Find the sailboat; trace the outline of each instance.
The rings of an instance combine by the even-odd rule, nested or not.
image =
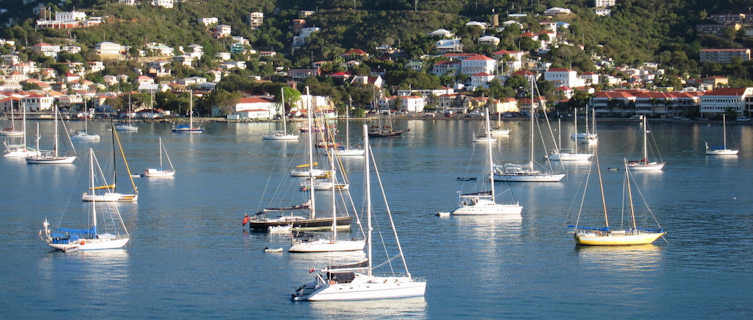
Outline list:
[[[97,134],[88,134],[88,125],[89,111],[86,107],[86,100],[84,100],[84,130],[78,131],[70,138],[76,141],[82,142],[95,143],[100,141],[100,136]]]
[[[161,137],[159,137],[159,160],[160,164],[159,168],[149,168],[144,171],[143,176],[147,177],[160,178],[167,178],[175,176],[175,169],[170,159],[166,149],[162,142]],[[165,169],[163,166],[163,154],[165,159],[169,165],[169,169]]]
[[[26,158],[27,164],[71,164],[76,160],[76,156],[63,156],[59,155],[58,134],[58,111],[57,107],[54,107],[54,149],[51,151],[41,152],[35,155]],[[71,141],[64,123],[63,124],[64,131],[68,140],[75,155],[75,149]],[[37,127],[37,145],[36,149],[39,150],[39,136],[38,125]]]
[[[548,159],[552,161],[590,161],[593,155],[592,153],[578,153],[578,135],[576,134],[573,136],[575,140],[574,146],[574,150],[562,149],[561,132],[560,119],[558,119],[559,133],[559,143],[556,150],[552,153],[548,155]],[[577,133],[577,107],[574,111],[574,125]]]
[[[173,127],[171,132],[178,133],[203,133],[204,129],[200,127],[193,127],[193,114],[192,110],[193,104],[193,97],[192,90],[189,90],[190,101],[189,106],[189,125],[178,125]]]
[[[88,202],[92,201],[105,202],[134,202],[138,200],[138,189],[136,186],[134,181],[118,135],[115,129],[112,129],[113,159],[113,183],[100,186],[93,186],[94,189],[82,194],[82,201]],[[119,151],[124,163],[132,187],[133,193],[129,194],[120,193],[116,192],[117,178],[116,156],[115,145],[117,143]],[[100,194],[95,193],[96,190],[106,190],[104,193]]]
[[[502,165],[498,165],[494,166],[495,171],[494,176],[494,181],[509,182],[560,182],[566,175],[551,172],[551,164],[547,160],[549,167],[549,172],[542,172],[534,168],[535,150],[534,140],[535,134],[534,128],[535,128],[536,105],[534,102],[534,89],[533,80],[531,80],[531,101],[530,124],[530,156],[528,165],[524,166],[517,164],[509,163]]]
[[[738,155],[738,149],[727,149],[726,128],[726,114],[722,114],[723,118],[723,147],[710,147],[706,141],[705,146],[706,149],[705,154],[708,155]]]
[[[643,114],[643,156],[641,160],[637,161],[630,161],[627,163],[627,167],[632,170],[639,171],[661,171],[666,163],[662,161],[657,163],[656,161],[650,162],[648,161],[647,132],[647,117]]]
[[[399,130],[394,129],[392,122],[391,112],[387,109],[387,121],[383,120],[381,114],[378,118],[378,126],[370,129],[367,136],[374,137],[396,137],[401,135],[404,133],[409,131],[409,129]]]
[[[460,194],[459,199],[460,207],[450,212],[453,215],[512,215],[519,217],[523,207],[519,203],[509,204],[498,204],[495,199],[494,172],[492,149],[491,144],[487,148],[488,152],[489,168],[489,175],[490,191],[485,191],[472,193]],[[486,112],[488,122],[488,108]],[[487,125],[486,129],[488,133],[489,128]]]
[[[596,125],[595,110],[592,110],[593,133],[589,130],[588,115],[588,107],[585,107],[585,132],[581,133],[577,131],[578,129],[576,124],[576,132],[570,137],[574,140],[579,143],[593,145],[598,143],[598,136],[595,131],[596,131]]]
[[[348,110],[346,110],[345,115],[346,129],[345,136],[346,142],[344,147],[335,147],[335,155],[343,157],[360,157],[364,156],[364,149],[354,148],[350,148],[349,129],[349,121],[350,105],[352,105],[352,100],[349,96],[349,101],[350,101]]]
[[[654,229],[646,228],[639,228],[636,223],[635,210],[633,203],[631,176],[631,170],[629,170],[627,161],[624,161],[625,173],[625,181],[624,185],[628,199],[632,225],[626,227],[614,228],[610,227],[608,213],[606,203],[603,183],[598,156],[596,155],[596,165],[600,190],[602,207],[604,216],[604,227],[586,227],[579,225],[581,213],[579,210],[576,225],[572,226],[575,230],[574,235],[574,239],[577,245],[600,246],[648,245],[666,234],[654,217],[657,224],[658,228]],[[588,184],[586,182],[586,189],[583,193],[587,192]],[[649,208],[649,212],[654,216]]]
[[[323,269],[316,273],[313,280],[300,286],[291,296],[292,301],[341,301],[386,299],[420,297],[425,295],[426,285],[425,281],[414,279],[408,269],[405,258],[388,205],[386,209],[399,254],[405,271],[404,275],[379,276],[374,274],[372,242],[372,215],[369,161],[370,150],[368,142],[368,126],[364,124],[364,144],[367,151],[365,158],[365,184],[367,219],[367,234],[366,238],[367,250],[367,260],[363,262],[344,266],[331,266]],[[377,177],[381,189],[381,180],[376,166],[374,161]],[[391,259],[386,260],[392,270]]]
[[[4,136],[13,137],[19,137],[25,134],[25,132],[23,131],[16,130],[15,125],[15,118],[13,104],[13,100],[11,97],[10,101],[11,119],[11,127],[9,128],[4,128],[0,130],[0,135]]]
[[[293,238],[291,247],[287,250],[291,253],[304,253],[327,252],[362,251],[365,244],[364,240],[347,240],[337,239],[337,224],[336,195],[335,188],[332,188],[331,199],[332,204],[331,207],[332,218],[331,223],[331,229],[332,233],[330,238],[323,238],[312,240],[305,238]],[[330,178],[332,184],[336,183],[336,177],[335,156],[331,148],[329,153],[330,167]],[[317,190],[313,181],[310,181],[312,190]]]
[[[136,132],[138,131],[138,127],[134,126],[131,122],[132,114],[131,96],[129,92],[129,98],[128,111],[126,115],[127,119],[125,123],[120,123],[116,125],[115,124],[115,129],[119,131],[132,132]]]
[[[266,208],[254,214],[248,221],[250,230],[258,232],[269,232],[270,228],[290,226],[292,230],[301,231],[328,230],[332,229],[332,218],[316,218],[316,199],[314,190],[309,190],[309,199],[306,203],[280,208]],[[310,165],[317,165],[313,160],[313,134],[309,134],[308,141],[308,164],[300,165],[308,169],[304,171],[312,184],[317,172]],[[349,231],[352,220],[352,216],[339,216],[335,218],[335,224],[336,228]],[[299,210],[308,210],[310,216],[306,217],[292,214]],[[287,215],[281,215],[278,217],[268,217],[267,214],[274,212],[287,212],[291,214]],[[308,129],[313,128],[313,123],[312,112],[308,112]],[[326,175],[326,171],[322,171]]]
[[[299,135],[289,134],[287,131],[286,121],[287,117],[285,109],[284,93],[284,89],[281,87],[281,95],[282,113],[283,131],[277,131],[270,135],[266,135],[262,136],[263,140],[287,141],[298,141]]]
[[[490,132],[491,136],[497,137],[504,136],[509,136],[510,132],[510,129],[503,128],[501,125],[501,112],[497,112],[497,124],[495,128],[490,129]]]
[[[90,206],[91,210],[90,225],[88,229],[82,229],[60,228],[51,231],[49,222],[45,218],[42,224],[43,228],[39,233],[41,239],[54,249],[66,252],[78,250],[94,250],[117,249],[124,247],[129,240],[129,234],[120,214],[116,207],[111,208],[114,216],[104,220],[109,221],[116,225],[110,230],[103,232],[106,228],[99,229],[96,205],[93,201]],[[96,158],[92,149],[89,149],[90,167],[90,182],[89,184],[92,195],[95,188],[95,168]]]
[[[22,139],[21,144],[10,144],[5,141],[3,142],[6,149],[6,154],[5,152],[4,157],[13,158],[23,158],[30,157],[39,156],[40,154],[39,150],[29,147],[27,142],[26,117],[26,108],[25,103],[22,107]],[[38,129],[38,123],[37,126]]]
[[[480,133],[474,137],[473,142],[478,143],[489,143],[489,144],[497,142],[495,136],[491,135],[489,126],[490,126],[488,107],[485,113],[485,123]]]

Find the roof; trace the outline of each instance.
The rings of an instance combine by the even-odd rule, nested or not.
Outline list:
[[[347,51],[342,55],[359,55],[363,56],[364,55],[368,55],[368,53],[361,49],[351,49]]]
[[[518,54],[525,53],[524,51],[508,50],[500,50],[493,53],[495,55],[513,55]]]
[[[573,72],[575,71],[570,69],[564,68],[551,68],[546,72]]]
[[[272,98],[252,97],[243,97],[238,100],[238,103],[270,103],[274,102],[270,99]]]
[[[485,77],[492,76],[494,75],[483,72],[480,72],[480,73],[473,74],[472,76],[477,77]]]
[[[487,60],[495,60],[484,55],[475,55],[467,58],[464,60],[469,60],[473,61],[474,60],[478,61]]]
[[[720,88],[705,93],[705,95],[716,96],[742,96],[747,88]]]

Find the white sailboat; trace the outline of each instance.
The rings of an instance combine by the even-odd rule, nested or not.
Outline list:
[[[490,135],[496,137],[498,137],[509,136],[510,132],[510,129],[503,128],[501,125],[501,114],[499,111],[497,114],[497,126],[494,128],[490,129]]]
[[[13,100],[11,97],[10,101],[11,119],[11,127],[9,128],[4,128],[0,130],[0,136],[15,137],[19,137],[25,134],[25,131],[21,131],[16,129],[15,126],[15,118],[13,104]]]
[[[624,164],[625,170],[625,180],[623,194],[627,194],[630,212],[631,225],[618,228],[610,227],[608,214],[598,156],[596,154],[596,167],[597,171],[601,197],[601,201],[604,217],[604,227],[585,227],[580,225],[581,212],[579,210],[574,230],[574,239],[577,245],[596,246],[610,246],[643,245],[650,244],[666,234],[659,224],[655,217],[653,218],[658,226],[654,229],[637,227],[631,184],[631,169],[630,171],[626,160]],[[587,192],[588,184],[587,182],[585,192]],[[654,214],[647,208],[649,213]]]
[[[335,155],[342,157],[364,157],[364,149],[356,148],[351,148],[350,144],[349,135],[349,121],[350,105],[352,104],[352,100],[349,96],[349,102],[350,100],[348,111],[347,109],[345,113],[346,119],[345,118],[346,126],[346,130],[345,134],[346,142],[344,148],[339,147],[335,147]]]
[[[595,110],[592,110],[593,133],[589,129],[588,107],[586,105],[585,110],[585,132],[579,133],[576,124],[576,133],[570,136],[574,140],[579,143],[591,145],[594,145],[598,143],[598,136],[596,133],[596,127]]]
[[[643,114],[643,156],[641,160],[637,161],[631,161],[627,162],[627,167],[632,170],[637,171],[661,171],[667,162],[660,161],[654,161],[650,162],[648,161],[647,132],[648,132],[647,125],[647,117]]]
[[[138,131],[138,127],[134,126],[131,121],[133,113],[132,114],[131,103],[131,96],[129,92],[129,98],[128,111],[126,115],[127,119],[125,123],[120,123],[116,125],[115,124],[115,129],[119,131],[130,132],[136,132]]]
[[[84,130],[77,131],[71,138],[73,140],[78,142],[95,143],[100,142],[100,136],[97,134],[90,134],[88,131],[88,127],[89,111],[86,107],[86,100],[84,100]]]
[[[460,206],[449,213],[453,215],[507,215],[516,217],[520,217],[523,208],[518,203],[504,204],[498,204],[495,199],[494,172],[492,149],[491,145],[487,147],[489,166],[489,175],[490,191],[474,192],[476,193],[459,194],[459,200]],[[488,122],[488,108],[486,112]],[[487,125],[487,131],[489,130]]]
[[[262,135],[263,140],[286,141],[298,141],[299,135],[289,134],[287,131],[286,121],[287,117],[285,109],[284,90],[285,89],[281,88],[281,95],[282,113],[283,131],[277,131],[270,135]]]
[[[160,164],[159,168],[152,168],[146,169],[143,173],[143,177],[162,178],[169,178],[175,176],[175,169],[170,159],[166,149],[162,142],[161,137],[159,137],[159,160]],[[163,165],[163,155],[169,166],[169,169],[165,169]]]
[[[420,297],[425,296],[426,281],[414,279],[410,274],[388,205],[387,212],[402,263],[405,270],[405,275],[378,276],[374,274],[372,247],[372,218],[369,160],[370,151],[368,143],[368,126],[364,124],[364,145],[367,152],[365,156],[365,176],[367,223],[367,260],[361,263],[342,266],[331,266],[323,269],[316,273],[313,280],[299,287],[291,296],[292,301],[341,301],[386,299]],[[378,181],[381,189],[381,180],[375,166]],[[386,262],[392,267],[389,257]]]
[[[172,132],[177,133],[203,133],[204,129],[200,126],[196,127],[193,126],[193,114],[192,110],[193,104],[193,97],[192,90],[189,90],[190,101],[189,104],[189,125],[177,125],[172,128]]]
[[[548,168],[547,172],[538,171],[535,167],[535,145],[534,141],[535,133],[534,129],[536,124],[535,118],[536,114],[536,103],[534,103],[534,86],[532,79],[531,88],[531,101],[530,124],[530,157],[527,166],[510,163],[494,166],[494,181],[507,182],[560,182],[566,175],[552,172],[551,164],[547,159]]]
[[[116,224],[112,229],[104,231],[99,229],[97,215],[96,205],[93,201],[91,205],[91,224],[88,229],[81,229],[59,228],[53,231],[49,230],[50,225],[46,218],[43,222],[43,229],[39,231],[40,238],[53,248],[65,252],[79,250],[94,250],[117,249],[124,247],[129,240],[129,234],[120,214],[115,206],[110,209],[114,212],[114,217],[105,220]],[[90,189],[92,193],[95,188],[95,166],[96,158],[91,148],[89,149],[90,167]]]
[[[6,149],[6,154],[5,152],[4,157],[11,158],[23,158],[30,157],[39,156],[40,154],[39,150],[29,147],[27,141],[26,116],[25,104],[22,107],[22,140],[20,144],[10,144],[5,141],[3,142]]]
[[[336,194],[335,190],[337,189],[336,185],[337,181],[336,177],[335,156],[334,152],[328,152],[328,156],[331,169],[329,175],[331,185],[331,202],[332,224],[330,229],[332,233],[330,238],[322,238],[314,240],[304,238],[304,239],[293,238],[291,247],[287,250],[291,253],[307,253],[330,252],[336,252],[359,251],[363,250],[365,244],[363,240],[347,240],[337,239],[337,225]],[[315,193],[316,187],[314,177],[310,176],[308,181],[310,194],[311,214],[313,217],[315,210]],[[313,162],[313,134],[309,134],[309,147],[310,161]],[[311,112],[309,112],[309,130],[312,126],[312,122]]]
[[[574,145],[574,149],[571,150],[567,149],[562,149],[561,132],[560,119],[558,119],[559,133],[559,144],[557,149],[552,153],[548,155],[548,159],[554,161],[570,161],[581,162],[590,161],[593,155],[592,153],[578,153],[578,134],[574,135],[575,142]],[[577,133],[577,107],[574,112],[574,125]]]
[[[708,155],[737,155],[739,150],[735,149],[727,149],[726,128],[726,114],[723,114],[723,147],[710,147],[706,141],[705,146],[706,149],[705,154]]]
[[[94,189],[82,194],[82,201],[89,202],[134,202],[138,200],[138,189],[135,184],[124,152],[118,136],[116,130],[112,129],[113,151],[113,184],[105,184],[102,186],[93,186]],[[122,158],[132,187],[133,193],[120,193],[116,191],[117,179],[116,157],[115,144],[117,143],[120,154]],[[106,190],[100,194],[95,193],[96,190]]]
[[[63,156],[59,155],[58,134],[58,110],[56,106],[54,108],[54,147],[52,151],[40,152],[32,156],[26,158],[27,164],[71,164],[76,160],[76,156]],[[63,125],[64,131],[72,149],[75,155],[75,148],[71,142],[64,122]],[[37,127],[37,144],[36,149],[39,150],[39,138],[38,125]]]

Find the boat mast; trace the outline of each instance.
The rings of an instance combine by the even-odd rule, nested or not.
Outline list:
[[[595,148],[594,151],[596,159],[597,172],[598,174],[600,190],[601,194],[602,206],[605,219],[605,225],[608,230],[609,226],[608,216],[607,209],[605,199],[604,187],[603,186],[603,181],[600,169],[600,164],[598,156],[598,148]]]
[[[89,147],[90,163],[90,187],[92,198],[92,218],[93,226],[96,233],[97,222],[96,215],[95,194],[94,189],[95,191],[94,174],[94,158],[93,149]]]
[[[11,120],[11,131],[15,132],[15,120],[13,104],[13,100],[11,99],[10,98]]]
[[[23,135],[23,139],[24,151],[28,151],[27,141],[26,126],[26,109],[25,111],[26,106],[24,102],[21,106],[23,108],[22,113],[22,117],[23,123],[22,121]],[[11,102],[12,104],[12,99]]]
[[[645,114],[643,117],[643,134],[643,157],[642,161],[646,163],[648,163],[647,152],[647,118]]]
[[[287,135],[286,122],[285,102],[284,99],[284,89],[285,88],[281,87],[281,96],[282,110],[283,130],[284,135]]]
[[[488,153],[489,167],[490,169],[489,174],[489,178],[491,189],[491,198],[494,203],[495,199],[494,178],[493,176],[494,172],[493,168],[494,164],[493,161],[492,148],[493,144],[489,141],[487,144]],[[486,136],[488,140],[490,136],[489,125],[489,115],[488,108],[485,109],[486,123]]]
[[[336,198],[335,194],[336,188],[336,174],[334,156],[335,156],[334,147],[330,149],[329,155],[331,170],[331,178],[330,178],[332,186],[332,195],[331,199],[332,203],[332,226],[333,232],[332,241],[336,241],[337,239],[336,211]]]
[[[193,120],[192,113],[193,99],[192,90],[189,90],[189,129],[193,130]]]
[[[309,89],[310,88],[306,87],[306,102],[307,106],[308,128],[308,146],[309,162],[308,166],[309,170],[309,183],[310,203],[311,201],[310,210],[310,218],[314,219],[316,215],[315,197],[314,190],[313,160],[313,146],[312,115],[311,104],[309,100]]]
[[[161,137],[158,137],[158,142],[159,154],[160,168],[161,172],[163,170],[162,147]]]
[[[88,135],[88,110],[86,104],[86,100],[85,98],[83,99],[84,103],[84,108],[85,126],[85,130],[84,130],[87,135]]]
[[[372,274],[372,243],[371,239],[372,237],[371,214],[372,213],[371,209],[370,169],[369,163],[370,151],[369,141],[368,134],[368,125],[363,123],[363,129],[365,158],[364,167],[365,187],[366,199],[367,221],[367,239],[368,247],[367,245],[368,261],[368,275],[371,276]]]
[[[132,188],[135,194],[138,194],[138,189],[134,182],[132,173],[129,166],[125,155],[124,150],[117,134],[113,128],[113,134],[114,134],[119,147],[120,153],[124,162],[125,168],[132,186]]]
[[[349,113],[352,107],[352,98],[349,94],[349,103],[348,108],[345,113],[346,117],[346,143],[345,150],[349,150]]]
[[[577,108],[578,107],[574,108],[574,118],[575,136],[575,142],[574,153],[577,154],[578,152],[578,135],[577,116]]]
[[[54,137],[54,155],[57,159],[58,155],[58,124],[57,122],[58,110],[56,105],[54,108],[54,120],[55,124],[54,129],[55,130]]]
[[[628,194],[630,207],[632,221],[633,223],[633,227],[634,231],[637,231],[636,221],[635,217],[634,208],[631,189],[630,174],[630,173],[627,167],[627,165],[625,162],[625,171],[627,187]]]
[[[38,156],[41,157],[41,153],[39,144],[40,140],[39,128],[39,124],[37,121],[36,126],[36,152],[38,152]]]
[[[530,156],[529,167],[532,172],[534,168],[534,126],[535,124],[534,119],[536,111],[534,101],[534,81],[532,77],[531,82],[531,102],[530,107],[531,105],[530,120]],[[488,137],[488,132],[487,135]]]
[[[115,146],[116,140],[115,135],[115,131],[114,127],[111,128],[112,142],[112,146],[113,166],[113,177],[112,192],[115,192],[116,187],[117,183],[117,177],[116,162],[117,164],[116,157],[116,153]]]
[[[589,133],[588,108],[587,106],[584,107],[585,111],[585,130],[586,138],[588,138]]]
[[[562,143],[561,137],[562,139],[561,130],[561,118],[558,118],[558,140],[557,153],[561,153]]]
[[[726,150],[727,150],[726,143],[726,114],[723,114],[723,149]]]
[[[593,135],[595,136],[597,135],[596,128],[596,121],[595,112],[595,108],[592,108],[592,125]]]

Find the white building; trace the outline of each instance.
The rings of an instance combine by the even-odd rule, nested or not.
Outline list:
[[[557,7],[553,7],[544,11],[544,15],[550,16],[561,15],[567,15],[572,14],[572,11],[569,9]]]
[[[496,70],[496,60],[483,55],[475,55],[466,58],[461,61],[461,68],[460,73],[467,75],[471,75],[481,73],[494,74]]]
[[[205,26],[209,26],[213,25],[218,24],[218,18],[216,17],[202,17],[204,18],[199,18],[199,23],[203,24]]]
[[[552,68],[547,70],[543,78],[547,81],[552,81],[556,87],[562,86],[566,86],[572,88],[581,87],[585,86],[584,81],[578,77],[577,72],[574,70],[562,68]]]
[[[488,83],[492,81],[495,78],[493,74],[492,74],[481,72],[482,73],[478,73],[471,75],[471,87],[475,89],[476,88],[484,88],[488,87]]]
[[[495,47],[500,43],[500,39],[498,37],[492,36],[483,36],[478,39],[478,43],[481,45],[486,45],[495,46]]]
[[[423,112],[424,108],[426,104],[426,99],[422,96],[397,96],[399,109],[405,111],[412,113]]]
[[[174,2],[173,0],[152,0],[151,5],[153,6],[165,8],[173,8]]]
[[[231,53],[229,52],[217,52],[215,56],[216,58],[222,61],[225,61],[230,60],[231,56]]]
[[[599,84],[599,75],[595,73],[591,72],[586,72],[582,74],[581,73],[580,77],[584,82],[585,85],[595,85]]]
[[[42,43],[35,44],[33,47],[33,51],[36,53],[47,57],[56,58],[58,54],[61,50],[61,47],[58,45],[53,45],[46,43],[42,42]]]
[[[46,95],[32,94],[22,98],[21,101],[22,105],[25,105],[28,110],[32,112],[51,110],[54,101],[54,97]]]
[[[435,37],[450,38],[454,36],[454,35],[455,34],[448,30],[439,28],[441,29],[438,29],[429,33],[429,36]]]
[[[121,4],[131,6],[135,6],[136,4],[136,0],[118,0],[118,3]]]
[[[738,114],[742,114],[746,111],[750,111],[753,104],[753,87],[748,87],[746,88],[721,88],[708,92],[701,96],[700,109],[700,113],[723,113],[730,109],[735,110]]]
[[[260,27],[263,25],[264,14],[261,12],[253,12],[249,14],[249,24],[252,30]]]
[[[615,6],[616,4],[616,0],[595,0],[594,7],[608,7]]]
[[[457,61],[438,61],[433,65],[432,70],[432,74],[439,76],[446,74],[450,74],[454,75],[459,71],[461,63]]]
[[[146,45],[146,49],[152,51],[156,53],[156,55],[163,56],[173,56],[174,54],[174,49],[162,43],[159,43],[153,42]]]
[[[95,47],[96,53],[103,59],[116,59],[121,57],[121,53],[125,50],[124,46],[116,43],[110,42],[99,42]]]
[[[66,52],[71,54],[75,54],[80,53],[82,49],[81,48],[80,46],[70,45],[65,45],[61,47],[61,51]]]
[[[511,73],[517,71],[521,69],[523,65],[523,58],[527,52],[523,51],[505,50],[499,50],[501,51],[494,52],[493,56],[499,60],[504,72]]]
[[[68,12],[56,12],[55,16],[55,20],[63,23],[77,21],[82,21],[86,20],[86,16],[87,17],[85,13],[80,11],[72,11]]]
[[[217,25],[215,28],[214,33],[214,37],[218,39],[231,36],[231,33],[232,29],[230,25]]]
[[[463,46],[462,42],[460,38],[455,38],[453,39],[446,39],[440,40],[435,43],[435,48],[439,53],[458,52],[463,52]]]

